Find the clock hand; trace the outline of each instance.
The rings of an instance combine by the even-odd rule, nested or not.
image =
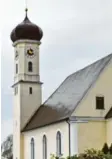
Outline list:
[[[32,54],[32,52],[33,51],[29,50],[29,53]]]

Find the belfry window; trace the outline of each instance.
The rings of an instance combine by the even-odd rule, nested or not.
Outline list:
[[[18,64],[16,64],[16,75],[18,72]]]
[[[61,152],[61,135],[60,131],[58,131],[56,137],[56,150],[57,148],[56,152],[58,158],[59,157],[62,155]]]
[[[31,159],[34,159],[35,157],[35,145],[33,137],[31,140]]]
[[[43,137],[43,159],[47,159],[47,138],[45,134]]]
[[[28,62],[28,71],[31,72],[33,71],[33,66],[32,62]]]

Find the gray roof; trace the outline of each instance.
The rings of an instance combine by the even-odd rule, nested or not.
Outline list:
[[[106,119],[112,118],[112,106],[111,108],[106,115],[105,118]]]
[[[97,79],[103,70],[112,58],[112,54],[109,55],[84,68],[74,73],[67,77],[64,81],[56,90],[39,108],[34,114],[29,121],[23,131],[25,131],[33,129],[47,125],[55,122],[60,121],[64,119],[69,118],[77,106],[83,98],[90,88],[94,83]]]

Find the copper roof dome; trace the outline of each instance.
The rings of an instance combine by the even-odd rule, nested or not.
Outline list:
[[[31,40],[35,40],[40,41],[43,35],[43,32],[41,28],[35,24],[30,21],[27,15],[27,8],[26,10],[26,16],[22,23],[18,24],[12,31],[10,36],[12,41],[14,42],[18,40],[26,39]]]

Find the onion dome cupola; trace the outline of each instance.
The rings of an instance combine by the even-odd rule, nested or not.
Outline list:
[[[12,31],[10,37],[13,42],[18,41],[16,40],[21,40],[25,39],[30,40],[35,40],[39,41],[41,40],[43,36],[43,32],[41,28],[35,24],[30,21],[27,15],[27,11],[28,11],[26,8],[25,12],[26,10],[26,14],[25,18],[22,23],[18,24]]]

